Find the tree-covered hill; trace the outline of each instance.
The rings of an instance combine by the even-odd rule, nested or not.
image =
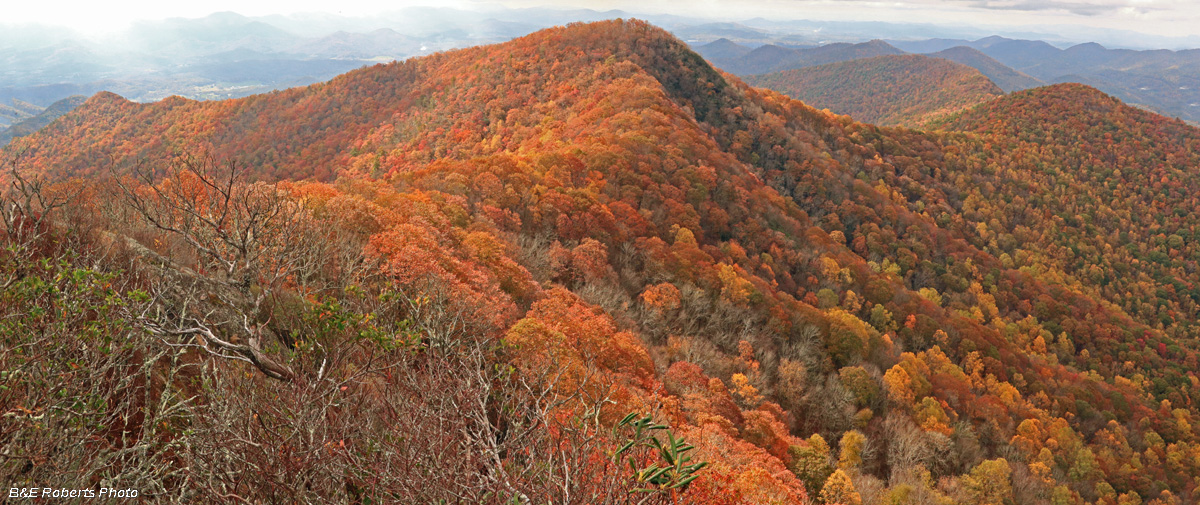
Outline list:
[[[974,48],[963,46],[956,46],[929,54],[929,56],[946,59],[977,69],[1006,92],[1016,91],[1041,86],[1045,84],[1037,79],[1008,67]]]
[[[105,93],[2,151],[9,164],[0,306],[2,443],[6,483],[74,487],[133,479],[154,501],[564,503],[1192,503],[1200,472],[1194,303],[1193,127],[1129,108],[1084,86],[1054,86],[988,101],[923,132],[858,123],[720,73],[671,35],[641,21],[613,21],[548,29],[516,40],[353,71],[324,84],[230,101],[167,100],[142,106]]]
[[[860,121],[889,126],[899,125],[917,127],[940,117],[987,101],[1002,95],[1003,91],[985,76],[973,68],[943,59],[917,55],[886,55],[746,77],[747,83],[781,92],[815,107],[828,109],[839,114],[847,114]]]

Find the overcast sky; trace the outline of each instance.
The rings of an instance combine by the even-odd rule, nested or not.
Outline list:
[[[58,24],[93,33],[118,29],[137,19],[160,19],[168,17],[201,17],[213,12],[232,11],[250,16],[304,12],[327,12],[356,16],[413,5],[435,5],[468,8],[500,4],[509,7],[553,6],[590,8],[599,10],[618,9],[641,14],[674,14],[736,20],[759,16],[771,19],[861,20],[990,26],[1073,25],[1081,27],[1123,29],[1164,36],[1200,35],[1200,1],[1194,0],[787,0],[581,0],[548,2],[544,0],[447,0],[439,1],[407,0],[209,0],[198,2],[172,2],[157,0],[102,2],[93,0],[6,1],[2,21]]]

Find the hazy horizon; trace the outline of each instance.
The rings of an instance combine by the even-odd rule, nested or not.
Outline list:
[[[1194,27],[1200,23],[1200,5],[1176,0],[1091,0],[1087,1],[977,0],[876,2],[863,0],[754,0],[741,2],[663,0],[639,3],[628,0],[581,0],[548,4],[541,0],[505,0],[495,1],[453,0],[436,3],[420,0],[384,4],[352,0],[339,2],[331,9],[328,2],[312,0],[282,2],[275,0],[216,1],[197,4],[126,2],[120,8],[73,1],[62,4],[27,3],[10,7],[1,25],[62,26],[92,38],[121,32],[139,22],[178,18],[197,19],[221,12],[233,12],[250,18],[277,15],[300,18],[330,16],[365,19],[411,7],[441,7],[485,13],[515,8],[588,9],[599,11],[619,10],[631,15],[662,18],[675,16],[709,22],[743,22],[757,18],[776,22],[799,21],[837,22],[846,21],[924,25],[983,36],[995,34],[1057,35],[1059,41],[1098,42],[1128,47],[1171,48],[1200,47],[1200,34]]]

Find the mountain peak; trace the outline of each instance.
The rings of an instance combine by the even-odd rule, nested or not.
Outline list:
[[[1167,118],[1154,113],[1133,107],[1089,85],[1070,82],[1034,88],[1013,93],[947,119],[940,127],[944,129],[1016,135],[1029,129],[1045,132],[1062,125],[1073,131],[1088,128],[1104,122],[1125,122],[1138,121],[1148,124],[1154,124],[1166,121],[1185,125],[1182,121]]]
[[[115,93],[108,91],[100,91],[91,96],[84,104],[130,104],[134,103]]]
[[[758,54],[787,53],[791,53],[796,50],[789,48],[774,44],[765,44],[753,49],[751,52]]]
[[[1011,99],[1015,102],[1031,100],[1046,101],[1062,101],[1074,106],[1090,108],[1102,107],[1106,109],[1111,109],[1123,107],[1134,109],[1118,99],[1092,86],[1076,82],[1064,82],[1027,90],[1012,95]]]
[[[463,89],[464,76],[476,75],[476,89],[507,88],[526,81],[554,87],[556,93],[579,85],[574,79],[597,72],[635,77],[641,82],[659,81],[660,89],[654,98],[670,100],[661,107],[682,107],[704,122],[721,103],[713,96],[726,86],[724,78],[671,33],[640,20],[609,20],[547,29],[500,44],[460,49],[398,63],[361,68],[342,75],[330,82],[232,101],[194,102],[173,99],[137,105],[111,93],[99,93],[76,112],[106,121],[131,121],[121,115],[134,107],[144,108],[148,117],[170,117],[189,122],[179,105],[214,115],[203,138],[176,139],[223,156],[245,156],[240,141],[250,131],[272,131],[270,139],[259,142],[273,145],[247,161],[261,166],[287,166],[291,177],[328,179],[334,175],[329,167],[346,165],[352,156],[350,144],[397,114],[416,114],[414,102],[447,92],[445,100],[462,103],[457,107],[483,106],[466,97],[453,95]],[[125,126],[137,140],[137,152],[122,154],[128,159],[161,157],[168,142],[152,142],[153,133],[131,122]],[[90,159],[104,156],[99,145],[73,150],[67,163],[58,165],[63,171],[86,170]],[[494,75],[479,76],[478,66],[495,69]],[[70,134],[82,139],[91,135],[86,130],[75,130]],[[338,124],[336,135],[321,125]],[[504,110],[523,108],[523,102],[510,104]],[[546,66],[553,61],[561,62],[553,71]],[[602,65],[606,62],[630,63],[634,65]],[[334,95],[342,97],[332,101],[325,98]]]
[[[694,47],[696,51],[707,59],[715,61],[739,58],[752,51],[750,48],[736,43],[726,38],[721,38],[712,42],[702,45]]]
[[[204,23],[212,25],[227,26],[237,26],[247,24],[253,22],[250,18],[232,11],[222,11],[213,13],[200,19]]]
[[[1068,48],[1064,51],[1071,53],[1102,53],[1109,50],[1102,45],[1094,42],[1088,42],[1075,45]]]
[[[737,52],[748,52],[752,49],[732,41],[727,38],[721,38],[698,47],[697,50],[702,48],[706,51],[713,51],[728,52],[732,51]]]
[[[986,54],[979,50],[972,47],[959,45],[930,54],[930,55],[935,56],[945,54],[958,54],[978,56],[989,58]]]
[[[1010,42],[1016,40],[996,35],[987,37],[983,38],[974,41],[974,45],[985,47],[999,43]]]

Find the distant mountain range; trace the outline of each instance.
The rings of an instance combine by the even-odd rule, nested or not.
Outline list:
[[[91,94],[103,90],[116,92],[133,101],[156,101],[175,94],[196,99],[217,99],[244,96],[324,81],[358,67],[451,49],[508,40],[543,27],[546,20],[532,24],[491,18],[484,14],[434,9],[400,10],[387,19],[359,20],[334,16],[251,18],[227,11],[196,19],[176,18],[152,22],[139,22],[122,33],[94,40],[64,31],[38,27],[5,27],[0,37],[0,104],[17,99],[43,108],[73,94]],[[0,110],[4,126],[20,119]]]
[[[836,43],[812,48],[791,48],[768,44],[752,48],[723,39],[694,47],[696,51],[718,67],[741,77],[890,54],[919,53],[951,60],[977,69],[1008,93],[1052,83],[1084,83],[1111,94],[1130,104],[1195,123],[1200,121],[1200,50],[1150,50],[1108,49],[1098,43],[1084,43],[1061,49],[1042,40],[1023,40],[992,36],[971,41],[963,39],[931,39],[916,41],[873,41],[857,44]]]
[[[945,40],[911,46],[901,43],[894,43],[900,48],[917,52],[952,44],[976,49],[1018,71],[1048,83],[1077,82],[1090,85],[1115,96],[1128,103],[1194,122],[1200,121],[1200,50],[1149,50],[1109,49],[1097,43],[1085,43],[1061,49],[1041,41],[1015,40],[998,37],[990,37],[974,41]]]
[[[1006,92],[1016,91],[1045,85],[1045,83],[1031,76],[1013,69],[1003,64],[979,50],[964,46],[956,46],[929,54],[929,56],[946,59],[974,68],[986,76],[998,86]]]
[[[54,103],[44,109],[40,109],[36,115],[31,115],[5,127],[0,127],[0,147],[5,146],[14,138],[32,134],[84,103],[88,97],[81,95],[75,95]],[[31,104],[23,104],[33,107]]]
[[[4,128],[40,113],[43,108],[33,104],[17,99],[11,99],[10,104],[7,105],[0,102],[0,128]]]
[[[313,14],[248,17],[226,11],[202,18],[139,22],[123,32],[96,40],[56,27],[0,25],[0,128],[7,127],[67,97],[110,91],[137,102],[153,102],[174,95],[201,100],[235,98],[324,81],[355,68],[458,48],[505,41],[546,27],[574,22],[633,17],[629,12],[540,8],[475,11],[450,8],[410,7],[368,18]],[[1066,48],[1063,36],[1033,32],[1004,32],[1009,37],[1044,37],[1041,41],[995,36],[971,40],[976,29],[919,24],[752,19],[733,22],[669,15],[645,16],[686,42],[721,69],[744,76],[907,52],[928,54],[974,67],[1007,92],[1058,82],[1084,82],[1141,107],[1195,122],[1200,120],[1200,55],[1195,51],[1150,51],[1110,50],[1093,43]],[[1140,42],[1176,47],[1189,41],[1149,38]],[[1136,39],[1114,32],[1099,40],[1128,41]],[[28,104],[23,110],[13,100]]]
[[[720,39],[709,44],[696,47],[696,51],[710,61],[716,66],[736,75],[754,75],[784,70],[808,67],[875,56],[903,54],[903,51],[881,40],[874,40],[858,44],[836,43],[821,46],[796,48],[770,44],[751,49],[734,43],[726,39]]]

